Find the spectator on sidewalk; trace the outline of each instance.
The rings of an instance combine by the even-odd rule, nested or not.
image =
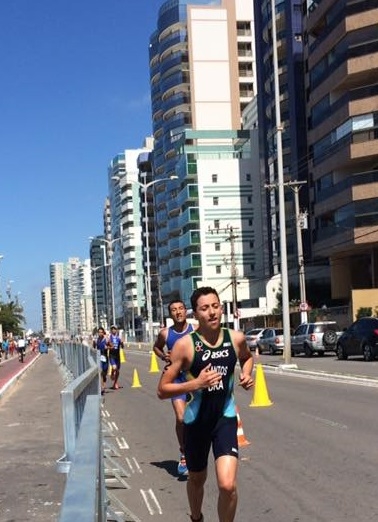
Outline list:
[[[9,346],[9,342],[7,338],[5,338],[2,343],[2,349],[4,354],[4,358],[7,359],[8,359]]]

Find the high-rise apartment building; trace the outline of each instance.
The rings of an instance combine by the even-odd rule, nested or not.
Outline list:
[[[72,335],[81,335],[91,333],[93,326],[92,299],[90,267],[89,260],[83,262],[76,258],[71,258],[66,262],[50,263],[51,315],[52,313],[52,333],[55,335],[67,334]]]
[[[135,327],[135,318],[141,316],[142,310],[145,316],[145,277],[143,262],[145,252],[142,247],[143,221],[141,212],[140,199],[143,180],[139,179],[138,157],[142,154],[151,152],[152,139],[147,138],[143,148],[135,149],[128,149],[113,158],[108,168],[108,181],[110,209],[111,239],[107,239],[107,245],[112,247],[109,253],[113,279],[115,322],[133,335]]]
[[[66,268],[66,264],[61,262],[50,264],[50,280],[51,298],[52,320],[53,333],[66,333],[68,330],[68,318],[67,314],[68,294]]]
[[[50,287],[44,287],[41,292],[42,322],[42,328],[45,336],[49,336],[53,330],[52,315],[51,289]]]
[[[108,327],[108,293],[109,289],[108,284],[108,280],[109,264],[107,263],[106,246],[104,242],[104,236],[97,236],[92,239],[90,245],[90,254],[91,284],[93,300],[93,322],[96,327],[102,326],[106,328]]]
[[[370,291],[378,287],[378,78],[378,8],[376,2],[341,0],[308,1],[305,16],[306,59],[307,69],[306,80],[308,132],[308,138],[313,206],[313,249],[315,261],[329,259],[331,268],[332,297],[347,303],[353,300],[353,291],[367,290],[370,296],[365,305],[373,306]]]
[[[265,191],[267,228],[267,240],[266,247],[269,252],[269,259],[265,266],[270,272],[270,276],[281,273],[281,240],[278,186],[279,179],[277,150],[276,93],[278,98],[282,132],[282,161],[284,182],[303,182],[300,191],[297,184],[301,210],[310,211],[309,206],[308,168],[306,134],[306,105],[304,83],[304,72],[302,26],[302,0],[283,0],[275,2],[275,11],[272,17],[272,0],[254,0],[255,16],[258,95],[258,111],[259,145],[261,164],[261,170],[265,176],[265,183],[272,188]],[[294,193],[290,186],[285,186],[285,209],[287,241],[287,253],[290,283],[298,288],[299,284],[298,275],[296,224],[299,218],[296,214]],[[308,232],[302,231],[306,260],[311,257],[309,236]],[[278,75],[279,93],[275,90],[275,75]],[[276,39],[274,41],[273,20],[275,24]],[[277,54],[276,64],[274,54],[275,49]],[[299,297],[299,290],[294,297]]]
[[[251,170],[251,153],[250,132],[241,130],[241,113],[256,92],[253,8],[252,0],[194,1],[175,0],[164,2],[159,11],[156,32],[150,37],[150,74],[154,144],[153,161],[154,179],[162,181],[154,186],[157,254],[163,301],[165,305],[173,298],[182,298],[189,306],[189,297],[198,284],[210,284],[217,288],[222,300],[232,301],[234,291],[238,293],[237,300],[251,306],[251,290],[255,259],[259,254],[255,240],[255,219],[254,198],[260,198],[260,178],[254,186],[252,179],[261,175]],[[174,175],[177,179],[168,181]]]

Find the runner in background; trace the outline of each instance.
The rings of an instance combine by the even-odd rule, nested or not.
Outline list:
[[[103,327],[99,327],[97,333],[97,338],[93,342],[93,347],[99,351],[100,355],[100,365],[101,387],[101,395],[104,395],[106,386],[107,376],[109,361],[109,355],[110,344],[109,340],[106,335],[105,329]]]
[[[111,332],[109,338],[110,343],[109,362],[112,369],[111,374],[111,378],[114,382],[112,387],[113,391],[119,389],[118,378],[119,380],[120,368],[121,364],[120,359],[120,350],[124,348],[123,342],[119,335],[117,326],[112,324],[111,328]]]
[[[168,306],[168,313],[173,322],[173,326],[164,328],[160,331],[154,345],[153,349],[156,355],[166,363],[170,363],[171,352],[174,345],[177,340],[194,330],[193,325],[187,322],[187,310],[184,303],[180,300],[174,300]],[[186,394],[181,394],[171,398],[176,421],[175,426],[176,434],[179,445],[180,457],[178,465],[178,474],[182,475],[186,475],[187,471],[184,447],[183,432],[183,421],[186,402]],[[182,373],[177,377],[177,382],[183,382],[186,376]],[[167,351],[163,350],[166,345]]]

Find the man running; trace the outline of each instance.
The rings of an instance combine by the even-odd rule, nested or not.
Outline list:
[[[174,300],[168,306],[168,312],[170,317],[173,321],[172,327],[163,328],[159,333],[154,345],[153,349],[157,356],[167,363],[170,362],[172,349],[176,341],[185,335],[193,331],[193,325],[187,322],[187,310],[184,303],[180,300]],[[186,394],[184,393],[171,398],[176,420],[175,426],[176,434],[179,445],[180,457],[178,465],[178,474],[185,475],[188,473],[186,463],[183,436],[183,421],[186,402]],[[185,381],[185,375],[181,373],[177,377],[176,382],[181,382]],[[166,345],[167,351],[163,350]]]
[[[123,343],[119,335],[117,326],[112,324],[109,339],[111,345],[109,355],[109,362],[111,366],[111,378],[114,382],[113,383],[112,389],[115,390],[119,389],[118,380],[120,372],[120,368],[121,364],[120,359],[120,350],[123,349]]]
[[[238,462],[237,415],[234,397],[235,367],[238,359],[241,367],[238,384],[245,389],[250,389],[254,383],[252,376],[253,366],[252,354],[247,346],[245,336],[242,332],[221,327],[222,308],[217,291],[210,287],[201,287],[194,291],[191,297],[192,308],[199,325],[197,330],[177,341],[169,362],[164,369],[158,387],[158,397],[164,399],[185,393],[190,395],[184,414],[184,436],[186,461],[189,473],[187,492],[192,522],[204,522],[202,507],[207,470],[209,453],[211,446],[214,455],[218,488],[218,522],[234,522],[237,504],[237,487],[236,482]],[[182,371],[186,371],[186,382],[175,381]]]
[[[109,353],[110,343],[106,335],[105,329],[103,327],[99,327],[97,333],[97,339],[93,343],[93,347],[97,349],[100,355],[101,389],[101,395],[104,395],[106,386],[107,375],[109,362]]]

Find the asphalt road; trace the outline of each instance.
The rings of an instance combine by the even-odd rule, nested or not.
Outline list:
[[[237,388],[236,395],[244,434],[250,444],[242,448],[239,471],[239,502],[236,520],[242,522],[261,520],[268,522],[366,522],[378,519],[378,502],[376,491],[378,448],[376,441],[378,422],[376,413],[377,389],[369,386],[354,386],[347,381],[338,383],[310,378],[298,378],[293,374],[264,369],[264,390],[273,403],[269,406],[252,407],[254,394]],[[123,389],[106,393],[103,408],[104,421],[109,428],[108,440],[118,448],[120,455],[117,460],[127,472],[127,488],[115,487],[113,491],[118,499],[124,503],[135,517],[129,519],[144,521],[164,518],[166,522],[189,521],[184,479],[177,478],[176,471],[178,451],[174,430],[174,418],[170,401],[161,401],[155,396],[159,373],[150,372],[151,364],[149,353],[128,353],[120,378]],[[337,361],[333,355],[322,358],[303,359],[303,364],[318,367],[319,371],[326,373],[345,364],[360,376],[369,371],[374,376],[378,362],[369,363],[348,361]],[[205,522],[215,522],[217,493],[211,458],[204,502]],[[262,356],[260,362],[267,358],[274,367],[274,357]],[[140,387],[134,387],[136,370]],[[283,360],[277,356],[277,365]]]

